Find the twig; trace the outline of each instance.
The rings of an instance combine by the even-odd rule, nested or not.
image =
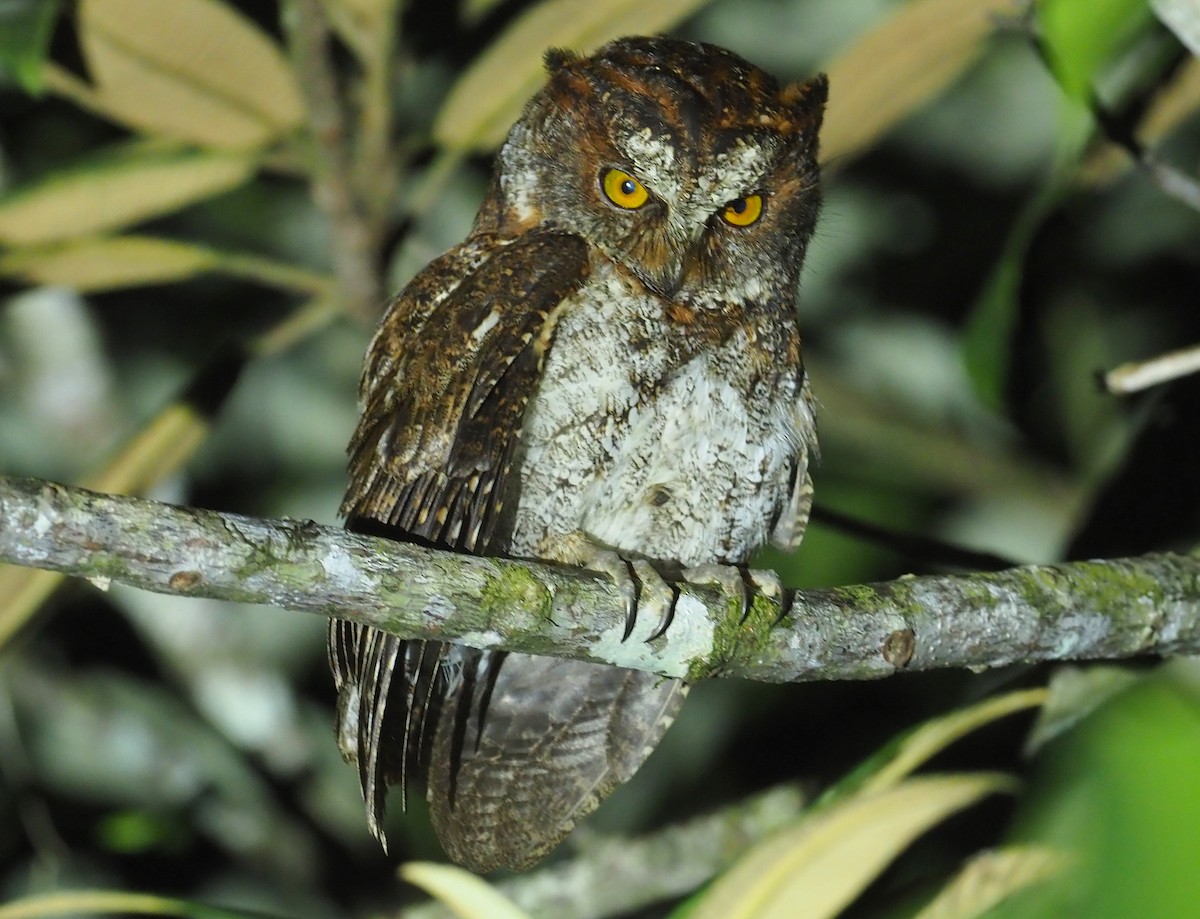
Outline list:
[[[330,32],[319,0],[289,0],[284,17],[293,64],[307,108],[313,142],[312,173],[311,177],[314,200],[331,222],[333,267],[350,313],[365,317],[373,315],[383,298],[375,262],[378,241],[371,231],[364,206],[355,193],[352,147],[330,57]]]
[[[1145,361],[1125,363],[1104,374],[1102,382],[1108,392],[1119,395],[1134,393],[1200,371],[1200,345],[1173,351]]]
[[[634,634],[625,641],[622,591],[604,576],[575,568],[534,562],[472,557],[354,534],[313,523],[253,518],[101,494],[30,479],[0,478],[0,561],[63,571],[104,584],[112,580],[163,593],[212,597],[343,617],[402,635],[607,663],[692,680],[723,674],[768,682],[877,678],[905,670],[965,667],[978,670],[1020,662],[1200,653],[1200,558],[1175,554],[1015,568],[1006,571],[957,576],[908,577],[884,583],[811,591],[784,591],[770,572],[752,572],[750,611],[743,617],[740,590],[728,596],[716,587],[686,584],[641,598]],[[665,615],[672,616],[672,627],[651,641]]]
[[[598,919],[605,916],[624,915],[651,904],[690,893],[729,866],[749,845],[793,821],[804,807],[804,796],[793,786],[779,786],[711,814],[634,839],[592,837],[581,843],[579,856],[495,885],[503,894],[531,916],[552,919]],[[432,902],[402,911],[403,919],[451,919],[455,914],[441,904]]]

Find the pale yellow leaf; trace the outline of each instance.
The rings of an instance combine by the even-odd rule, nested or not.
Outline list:
[[[705,0],[547,0],[522,13],[455,83],[432,128],[436,142],[446,148],[462,152],[490,150],[499,144],[531,95],[544,83],[543,52],[553,46],[587,54],[612,39],[629,34],[651,34],[668,29],[704,4]]]
[[[877,791],[896,784],[924,763],[961,737],[998,719],[1043,704],[1049,696],[1048,690],[1040,688],[1017,691],[984,700],[973,705],[927,721],[904,736],[893,750],[889,750],[890,759],[861,784],[861,792]]]
[[[0,275],[20,278],[33,283],[68,286],[80,291],[98,291],[116,288],[181,280],[211,269],[218,263],[219,257],[211,250],[192,244],[145,236],[86,238],[56,245],[14,249],[0,253]]]
[[[451,909],[461,919],[529,919],[529,915],[518,908],[486,882],[468,871],[451,865],[423,862],[409,862],[400,869],[401,876],[410,883],[421,888]]]
[[[1012,0],[914,0],[898,7],[896,12],[862,36],[825,68],[830,80],[830,100],[821,133],[822,158],[833,161],[871,146],[888,129],[947,87],[980,54],[985,40],[1002,16],[1012,16],[1019,8]]]
[[[80,41],[90,75],[96,84],[96,103],[113,117],[140,130],[222,149],[241,149],[262,146],[301,123],[304,108],[293,74],[277,45],[252,23],[220,0],[81,0],[78,15]]]
[[[974,919],[983,915],[1016,893],[1059,874],[1071,861],[1064,853],[1044,847],[1024,846],[980,853],[972,858],[914,919]]]
[[[202,151],[149,152],[136,148],[126,149],[19,189],[0,201],[0,242],[13,246],[49,243],[112,230],[169,212],[240,185],[252,176],[257,162],[251,155]]]
[[[761,841],[710,887],[688,919],[794,919],[801,903],[805,919],[833,917],[858,896],[913,839],[944,818],[994,792],[1011,789],[1012,781],[1003,776],[981,774],[918,777],[878,793],[858,795],[817,811],[794,826]]]

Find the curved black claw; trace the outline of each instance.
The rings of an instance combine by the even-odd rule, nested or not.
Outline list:
[[[794,588],[783,588],[780,598],[780,613],[773,625],[777,625],[785,619],[791,614],[795,600],[796,592]]]
[[[671,600],[664,612],[662,617],[658,625],[652,634],[647,638],[647,642],[651,642],[663,635],[672,623],[674,618],[677,604],[680,594],[680,590],[678,584],[674,583],[668,583],[672,596]]]
[[[625,626],[621,641],[626,641],[631,635],[636,624],[638,607],[641,590],[641,586],[636,575],[633,563],[628,559],[620,558],[626,567],[628,579],[633,588],[625,594],[626,605]]]
[[[750,585],[753,581],[749,566],[743,564],[735,565],[739,575],[741,598],[741,611],[739,625],[744,624],[749,616],[753,599],[753,592]]]

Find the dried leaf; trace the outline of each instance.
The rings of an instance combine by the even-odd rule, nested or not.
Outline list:
[[[832,161],[872,145],[883,133],[945,88],[980,54],[986,39],[1001,16],[1014,12],[1012,0],[915,0],[898,8],[895,14],[865,34],[825,68],[830,80],[831,102],[822,127],[822,158]]]
[[[719,878],[702,898],[688,919],[791,919],[797,915],[797,904],[802,904],[805,919],[820,919],[835,916],[859,895],[913,839],[944,818],[990,794],[1011,788],[1011,780],[1003,776],[982,774],[919,777],[878,793],[858,795],[816,812],[793,827],[757,843],[728,873]]]
[[[112,230],[171,211],[240,185],[252,176],[257,160],[248,154],[189,151],[150,152],[136,144],[61,173],[55,173],[0,200],[0,242],[14,246],[49,243]]]
[[[443,147],[462,152],[485,151],[498,146],[528,100],[544,82],[543,52],[551,46],[587,53],[610,40],[628,34],[653,34],[667,29],[703,5],[706,0],[613,0],[601,4],[591,0],[548,0],[527,10],[492,44],[456,82],[437,117],[433,130],[434,139]]]
[[[187,243],[144,236],[87,238],[56,245],[14,249],[0,254],[0,275],[20,278],[33,283],[69,286],[80,291],[93,291],[181,280],[213,268],[219,261],[217,254],[206,248]]]
[[[141,130],[221,149],[242,149],[262,146],[300,124],[304,109],[292,72],[275,42],[229,6],[214,0],[82,0],[78,13],[80,40],[89,71],[97,85],[97,103],[111,116]]]

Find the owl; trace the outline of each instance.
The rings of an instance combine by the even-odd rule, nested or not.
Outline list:
[[[467,240],[428,265],[392,302],[368,349],[361,385],[361,416],[349,447],[350,482],[342,510],[354,530],[467,553],[548,560],[636,576],[625,585],[661,577],[717,581],[768,540],[791,549],[803,535],[811,500],[809,465],[816,452],[813,402],[803,365],[794,305],[799,272],[819,209],[818,136],[826,95],[825,77],[788,87],[729,51],[661,36],[616,39],[588,58],[553,50],[546,55],[548,83],[528,104],[497,156],[493,180]],[[686,685],[648,673],[568,660],[402,639],[336,619],[329,637],[342,753],[357,765],[371,831],[384,843],[381,825],[388,785],[424,784],[437,834],[451,859],[476,871],[528,867],[546,854],[615,787],[630,778],[661,739],[685,699]]]

